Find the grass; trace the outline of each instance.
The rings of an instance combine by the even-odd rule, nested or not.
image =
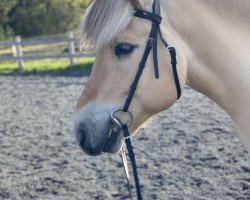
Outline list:
[[[93,63],[95,59],[93,58],[83,58],[79,59],[76,59],[76,65],[74,68],[70,68],[70,64],[68,59],[48,60],[44,60],[25,62],[22,72],[24,74],[35,74],[35,73],[39,74],[43,73],[47,74],[56,73],[69,73],[88,72],[91,70]],[[59,42],[61,43],[47,44],[35,45],[27,46],[23,46],[22,49],[24,55],[38,55],[36,54],[43,55],[60,54],[64,52],[67,47],[67,42]],[[16,62],[11,62],[8,61],[4,62],[0,62],[0,74],[15,74],[19,72],[19,70]],[[13,56],[12,47],[6,48],[0,48],[0,56]]]
[[[38,61],[28,62],[24,65],[22,73],[24,74],[41,73],[56,73],[81,72],[89,72],[91,69],[94,62],[95,58],[84,58],[82,59],[77,59],[76,61],[76,65],[74,68],[70,68],[69,61],[67,60],[62,60]],[[13,74],[18,73],[18,67],[16,63],[12,62],[7,62],[3,63],[0,63],[0,74]]]

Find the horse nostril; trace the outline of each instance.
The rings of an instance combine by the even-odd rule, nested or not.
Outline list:
[[[86,140],[86,134],[84,130],[82,129],[84,128],[79,128],[80,137],[80,141],[78,142],[80,142],[80,146],[82,146],[83,147]]]

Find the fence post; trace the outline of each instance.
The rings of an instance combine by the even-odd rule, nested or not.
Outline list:
[[[21,42],[21,38],[20,36],[16,36],[14,40],[13,51],[14,57],[16,57],[17,65],[18,63],[19,73],[22,73],[23,65],[24,67],[24,62],[22,57],[23,55]]]
[[[73,33],[71,30],[70,33],[69,31],[67,35],[68,43],[68,48],[69,54],[70,66],[72,69],[75,65],[75,56],[74,58],[75,52],[75,48],[74,39],[73,41],[74,37]]]

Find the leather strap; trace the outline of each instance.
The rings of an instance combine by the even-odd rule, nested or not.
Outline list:
[[[162,17],[154,13],[149,12],[144,10],[135,10],[136,12],[135,11],[134,16],[141,18],[146,19],[157,22],[157,23],[161,23],[162,19]]]
[[[152,26],[148,41],[141,61],[135,78],[131,86],[130,91],[123,108],[123,112],[128,112],[129,108],[138,85],[140,79],[151,51],[153,48],[153,58],[154,64],[155,78],[157,79],[159,78],[158,57],[158,51],[157,47],[158,41],[158,35],[160,35],[161,40],[166,48],[168,49],[171,57],[171,61],[174,78],[177,92],[177,99],[179,99],[181,95],[181,89],[177,70],[176,65],[177,65],[176,56],[176,52],[174,47],[170,47],[164,38],[160,29],[160,25],[162,18],[160,15],[160,4],[159,0],[154,0],[153,5],[153,13],[148,12],[143,10],[136,10],[134,16],[152,21]],[[139,179],[137,171],[137,167],[132,145],[129,131],[127,125],[123,125],[122,128],[129,157],[132,165],[135,183],[136,187],[137,197],[138,200],[142,200],[142,196],[141,191]]]
[[[159,0],[155,0],[153,4],[153,13],[148,12],[143,10],[137,10],[134,14],[134,16],[152,21],[152,26],[149,38],[149,42],[150,40],[152,41],[153,55],[155,78],[158,79],[159,77],[158,55],[158,47],[157,49],[158,43],[158,35],[160,35],[160,38],[165,47],[168,49],[170,54],[172,67],[174,79],[176,87],[177,94],[177,98],[178,100],[181,96],[181,88],[177,69],[176,52],[175,48],[170,46],[167,42],[163,36],[160,26],[161,20],[162,22],[162,18],[160,15],[160,5]],[[127,110],[128,110],[129,105],[126,106]],[[148,45],[147,46],[145,52],[147,51]],[[146,62],[146,60],[144,64],[145,66]],[[132,100],[131,98],[130,103]]]

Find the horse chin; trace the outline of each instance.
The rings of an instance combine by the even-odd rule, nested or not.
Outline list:
[[[123,135],[121,131],[117,132],[115,132],[111,130],[110,129],[110,134],[108,138],[105,146],[103,150],[103,152],[109,153],[111,154],[115,154],[119,152],[122,146]]]

